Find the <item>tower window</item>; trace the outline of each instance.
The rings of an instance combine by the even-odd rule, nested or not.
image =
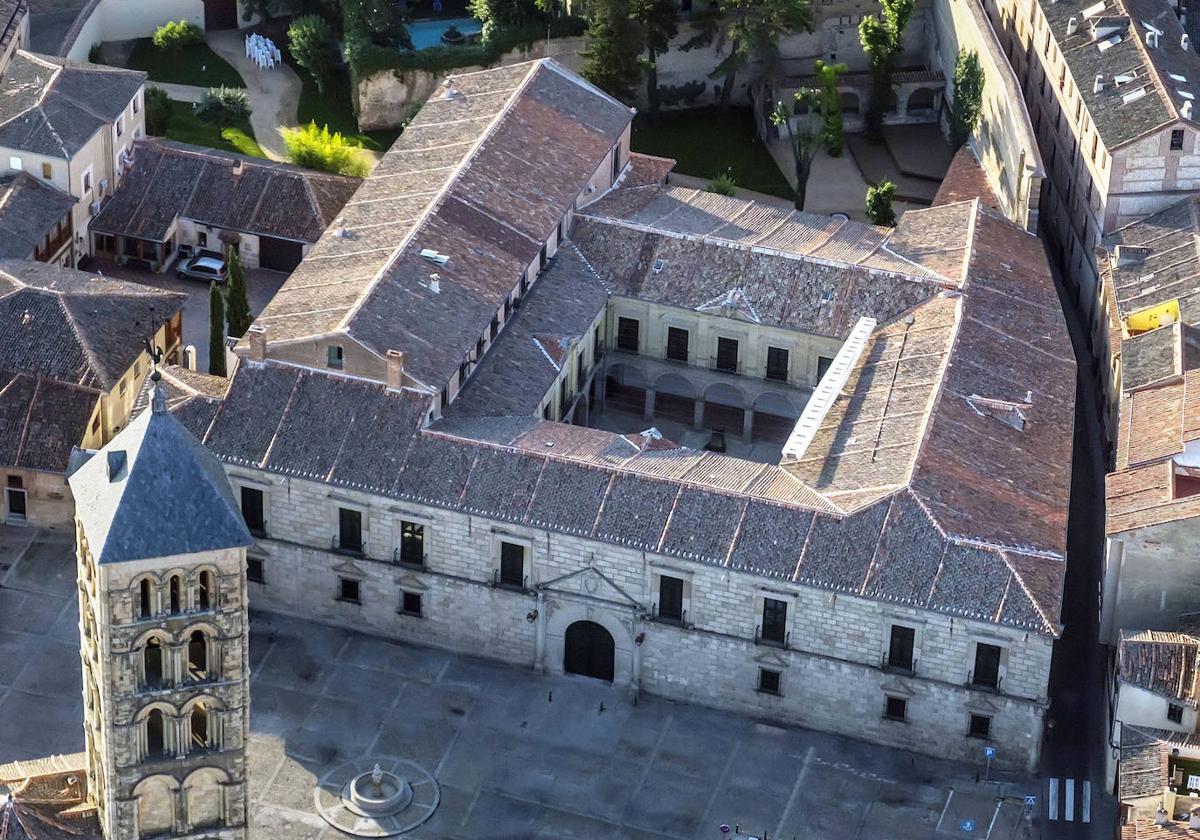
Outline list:
[[[781,695],[781,671],[764,668],[759,668],[759,680],[757,689],[759,692],[776,695]]]
[[[182,602],[181,581],[180,576],[176,575],[171,577],[169,585],[170,613],[177,614],[182,611]]]
[[[198,629],[190,635],[187,648],[188,666],[188,673],[194,681],[203,681],[208,679],[208,645],[206,635]]]
[[[143,661],[146,686],[150,688],[160,688],[164,682],[164,670],[163,651],[161,643],[158,639],[150,639],[147,643],[143,653]]]
[[[198,607],[202,610],[208,610],[213,607],[215,600],[215,592],[214,577],[212,573],[208,571],[200,572],[199,578],[198,591]]]
[[[162,712],[158,709],[152,709],[146,719],[146,734],[147,756],[151,758],[157,758],[165,755],[164,723]]]
[[[197,704],[193,709],[190,715],[190,741],[192,750],[206,750],[210,746],[207,710],[203,704]]]
[[[138,614],[140,618],[148,618],[152,616],[151,595],[152,592],[150,580],[143,578],[139,585],[139,595]]]
[[[400,612],[403,614],[418,617],[422,617],[422,597],[420,593],[410,592],[402,592]]]

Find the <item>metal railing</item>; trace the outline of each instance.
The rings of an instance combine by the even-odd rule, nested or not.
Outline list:
[[[966,685],[972,688],[985,690],[1000,691],[1002,686],[1003,679],[1003,675],[997,675],[995,682],[977,681],[973,671],[968,673]]]
[[[365,556],[367,551],[367,540],[363,539],[359,540],[357,545],[343,546],[338,535],[334,535],[331,539],[331,551],[355,556]]]
[[[528,590],[528,575],[524,576],[520,584],[516,584],[509,581],[505,581],[501,580],[501,570],[498,568],[493,570],[492,585],[495,588],[506,588],[516,590],[524,591]]]
[[[392,564],[415,568],[426,568],[428,561],[428,554],[426,553],[421,555],[420,559],[415,561],[404,559],[402,548],[398,547],[393,549],[392,558]]]
[[[889,654],[884,654],[881,658],[881,663],[880,668],[884,670],[916,675],[918,661],[915,657],[911,659],[910,663],[907,667],[903,665],[892,662]]]
[[[771,638],[765,638],[762,633],[761,625],[756,625],[755,629],[754,638],[755,644],[760,644],[788,649],[790,646],[790,631],[785,633],[782,640]]]
[[[650,616],[651,620],[659,622],[673,624],[686,627],[688,611],[683,608],[678,616],[672,615],[665,615],[661,613],[659,604],[655,603],[652,607]]]

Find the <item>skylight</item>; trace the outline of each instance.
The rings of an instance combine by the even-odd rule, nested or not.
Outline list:
[[[1097,44],[1098,49],[1103,52],[1121,42],[1122,38],[1120,33],[1117,33],[1102,41]]]
[[[1122,100],[1124,104],[1129,104],[1143,97],[1147,94],[1147,88],[1143,86],[1123,95]]]
[[[1105,2],[1099,2],[1083,10],[1083,16],[1086,18],[1094,17],[1102,13],[1105,8]]]
[[[1182,98],[1188,100],[1194,100],[1195,96],[1191,93],[1187,91],[1176,89],[1176,93]]]
[[[1177,82],[1185,83],[1188,81],[1186,77],[1175,73],[1168,73],[1169,78]]]
[[[1120,86],[1134,81],[1137,77],[1137,72],[1126,72],[1124,73],[1119,73],[1114,76],[1114,80],[1117,86]]]

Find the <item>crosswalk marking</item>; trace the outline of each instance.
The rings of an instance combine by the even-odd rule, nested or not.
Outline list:
[[[1047,778],[1048,792],[1046,799],[1046,815],[1048,820],[1072,822],[1078,820],[1084,823],[1091,823],[1091,782],[1087,780],[1077,780],[1073,778]]]

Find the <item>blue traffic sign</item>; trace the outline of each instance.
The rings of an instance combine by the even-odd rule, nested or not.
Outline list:
[[[985,758],[989,759],[994,759],[996,755],[996,748],[989,746],[984,748],[984,752]]]
[[[973,832],[975,828],[975,821],[967,819],[960,822],[960,827],[963,832]]]
[[[1036,806],[1038,803],[1038,799],[1037,795],[1024,795],[1024,804],[1027,806]]]

